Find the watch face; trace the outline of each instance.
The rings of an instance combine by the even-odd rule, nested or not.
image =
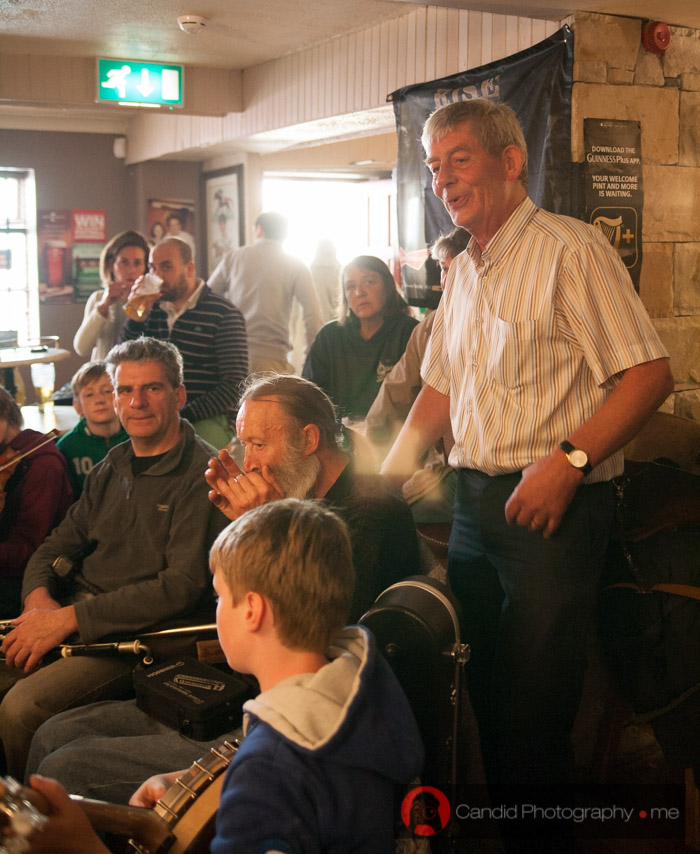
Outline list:
[[[568,457],[570,462],[573,466],[577,468],[581,468],[585,467],[588,462],[587,454],[583,450],[579,449],[574,449],[569,453]]]

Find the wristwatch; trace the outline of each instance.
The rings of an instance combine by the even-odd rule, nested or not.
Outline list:
[[[559,444],[559,448],[565,453],[570,464],[575,468],[579,470],[586,476],[592,471],[593,467],[590,463],[586,452],[572,445],[568,440],[564,440]]]

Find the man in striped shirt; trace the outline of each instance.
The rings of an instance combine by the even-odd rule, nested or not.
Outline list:
[[[213,293],[201,279],[197,279],[189,245],[178,238],[165,238],[150,251],[149,267],[162,281],[159,299],[141,323],[127,318],[120,340],[130,340],[143,335],[169,341],[177,346],[183,358],[187,402],[180,414],[192,422],[197,434],[218,449],[227,444],[235,433],[235,420],[242,383],[248,375],[248,353],[244,318],[240,311],[225,298]]]
[[[435,194],[441,198],[453,221],[473,234],[469,246],[452,264],[422,368],[424,386],[382,470],[397,486],[416,469],[420,454],[451,427],[456,441],[449,460],[459,474],[449,558],[449,579],[465,613],[464,633],[471,643],[470,690],[479,724],[488,779],[492,782],[557,784],[569,780],[574,765],[570,734],[579,701],[584,667],[584,643],[613,513],[611,478],[622,472],[622,449],[674,388],[668,358],[617,254],[596,229],[579,221],[539,210],[527,196],[527,149],[517,118],[507,106],[477,99],[439,108],[426,122],[423,139]]]

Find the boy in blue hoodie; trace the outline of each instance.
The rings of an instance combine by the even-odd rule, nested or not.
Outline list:
[[[217,538],[209,555],[218,599],[217,630],[230,667],[257,677],[261,694],[244,705],[244,739],[224,779],[211,853],[260,852],[351,854],[388,854],[394,850],[393,785],[410,783],[422,770],[423,747],[408,702],[368,631],[359,625],[342,629],[352,598],[355,577],[346,526],[336,515],[316,502],[285,499],[253,509],[232,523]],[[46,829],[32,837],[32,853],[56,852],[56,839],[62,839],[61,851],[85,854],[106,854],[107,850],[94,834],[81,810],[56,782],[34,775],[29,782],[46,796],[54,811]],[[151,807],[180,774],[174,774],[148,779],[132,797],[132,804]]]

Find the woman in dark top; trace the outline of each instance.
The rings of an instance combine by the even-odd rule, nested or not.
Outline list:
[[[316,383],[327,392],[342,417],[354,420],[364,418],[380,388],[382,381],[403,354],[411,333],[417,322],[400,293],[389,269],[383,261],[373,256],[357,256],[343,270],[342,302],[338,320],[327,323],[318,333],[308,353],[302,375]]]

